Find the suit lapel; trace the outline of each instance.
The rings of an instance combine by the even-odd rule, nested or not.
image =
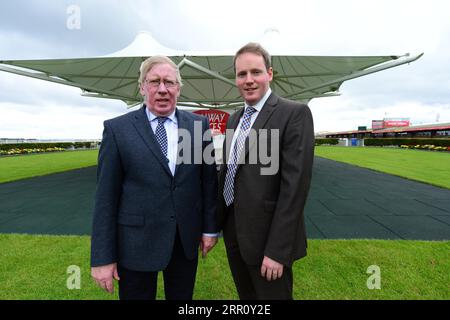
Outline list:
[[[243,114],[245,108],[241,108],[240,110],[231,115],[228,121],[227,125],[227,129],[233,130],[234,133],[239,123],[239,121]],[[223,159],[224,163],[228,163],[230,152],[231,144],[233,139],[233,135],[227,135],[224,142],[223,157]]]
[[[272,93],[267,100],[262,108],[260,113],[254,123],[252,127],[252,129],[258,130],[264,128],[264,126],[270,117],[278,101],[278,97]]]
[[[241,108],[240,110],[236,112],[231,116],[229,120],[229,124],[227,125],[227,129],[231,129],[236,130],[237,126],[238,126],[240,118],[242,117],[244,110],[244,108]]]
[[[256,137],[260,136],[259,135],[259,130],[264,128],[264,127],[274,110],[278,101],[278,97],[272,93],[267,100],[261,110],[253,124],[252,129],[256,131]],[[243,149],[246,151],[240,156],[246,157],[250,150],[252,149],[256,142],[256,139],[252,139],[252,140],[248,146],[248,148]],[[246,145],[249,140],[248,136],[246,139]]]
[[[193,151],[193,143],[194,143],[193,139],[195,139],[194,134],[193,122],[189,121],[182,111],[181,113],[177,108],[176,113],[176,115],[178,123],[178,133],[180,133],[180,129],[188,130],[190,132],[191,136],[191,143],[187,144],[183,142],[183,147],[187,147],[191,148],[191,154]],[[180,174],[179,172],[183,170],[183,163],[181,163],[181,159],[178,157],[182,156],[183,158],[184,154],[180,154],[180,150],[177,149],[177,163],[175,171],[175,177],[176,177]],[[180,146],[181,138],[180,134],[178,134],[178,144],[177,148]],[[181,151],[184,153],[184,150]]]
[[[166,172],[171,176],[173,176],[168,166],[167,158],[163,154],[152,129],[145,111],[145,105],[141,108],[140,112],[136,113],[133,124],[138,132],[142,139],[145,144],[150,150],[158,160]]]

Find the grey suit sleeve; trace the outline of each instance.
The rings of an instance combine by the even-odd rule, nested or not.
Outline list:
[[[214,160],[212,163],[206,163],[203,157],[202,170],[202,189],[203,197],[202,195],[203,205],[202,204],[203,212],[203,224],[202,233],[217,233],[216,209],[217,207],[217,190],[218,186],[216,165]],[[209,125],[207,118],[203,118],[203,133],[206,139],[203,142],[203,151],[212,149],[212,155],[214,156],[213,142]]]
[[[303,212],[311,181],[314,150],[314,134],[312,114],[308,106],[301,104],[296,110],[286,126],[285,133],[280,146],[281,157],[280,161],[281,181],[279,194],[265,250],[265,255],[286,265],[291,265],[292,261],[292,252],[299,232],[304,232],[303,227],[304,219]],[[306,235],[300,238],[306,239]]]
[[[97,174],[97,185],[93,217],[91,244],[91,267],[106,265],[117,261],[117,244],[116,225],[118,205],[119,204],[122,185],[122,168],[120,156],[115,138],[111,127],[107,120],[104,124],[103,138],[99,152]]]

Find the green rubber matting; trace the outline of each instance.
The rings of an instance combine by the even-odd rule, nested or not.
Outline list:
[[[429,185],[327,159],[316,157],[311,188],[305,211],[307,233],[309,238],[332,239],[387,239],[450,240],[450,190]],[[0,233],[63,234],[85,235],[90,233],[96,178],[96,166],[35,178],[0,184]]]

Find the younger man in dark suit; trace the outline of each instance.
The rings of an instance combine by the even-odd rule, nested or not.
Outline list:
[[[313,121],[311,113],[307,105],[284,99],[272,93],[269,86],[273,76],[270,57],[266,50],[256,43],[249,43],[236,53],[234,60],[236,84],[245,102],[245,107],[231,115],[227,123],[227,129],[236,130],[234,134],[226,137],[223,150],[226,163],[221,167],[219,181],[218,223],[223,232],[229,264],[240,299],[292,299],[293,278],[292,263],[306,255],[306,237],[303,211],[309,188],[312,171],[314,143]],[[277,170],[270,171],[258,152],[263,147],[271,157]],[[251,130],[255,130],[256,143],[252,138]],[[260,130],[266,130],[266,135]]]

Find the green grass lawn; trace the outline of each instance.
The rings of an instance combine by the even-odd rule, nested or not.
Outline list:
[[[362,240],[309,240],[308,256],[294,264],[294,299],[450,299],[450,260],[447,255],[450,250],[450,242]],[[117,299],[117,284],[115,294],[111,295],[104,292],[94,284],[90,277],[89,258],[90,237],[84,236],[41,236],[0,234],[0,241],[2,248],[0,252],[0,299]],[[206,259],[200,259],[194,299],[238,299],[228,266],[222,239]],[[72,265],[79,266],[81,271],[81,289],[67,290],[67,279],[72,275],[67,273],[67,268]],[[381,289],[368,290],[367,285],[368,275],[367,268],[372,265],[380,266]],[[160,277],[158,299],[163,299],[162,281]]]
[[[415,241],[351,240],[310,240],[307,257],[294,264],[294,299],[450,299],[450,242]],[[117,299],[117,292],[111,296],[95,286],[90,277],[89,262],[90,237],[72,236],[43,236],[0,234],[0,299]],[[450,188],[450,154],[424,151],[382,148],[329,147],[316,147],[316,155],[444,187]],[[68,152],[0,158],[0,182],[4,182],[96,165],[98,150]],[[194,299],[238,299],[227,262],[222,240],[206,259],[200,259]],[[366,284],[368,277],[367,268],[372,265],[380,266],[381,273],[381,290],[369,290]],[[81,289],[69,290],[65,284],[69,276],[67,269],[71,264],[81,268]],[[163,291],[160,280],[159,299],[163,299]]]
[[[395,148],[367,147],[348,147],[326,146],[316,146],[314,155],[367,168],[415,180],[450,189],[450,153],[446,152],[436,152]]]
[[[0,160],[0,183],[49,174],[53,173],[66,171],[85,167],[92,166],[97,164],[98,150],[84,150],[82,151],[69,151],[53,153],[26,155],[19,156],[1,157]]]

